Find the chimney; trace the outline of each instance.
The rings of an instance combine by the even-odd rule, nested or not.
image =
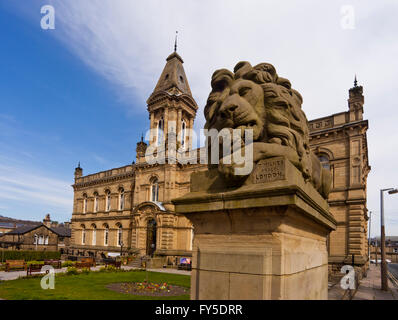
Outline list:
[[[51,221],[50,214],[47,214],[43,220],[43,224],[48,227],[51,227]]]

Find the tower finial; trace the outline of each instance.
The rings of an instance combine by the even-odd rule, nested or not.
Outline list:
[[[178,51],[177,50],[177,39],[178,31],[176,31],[175,42],[174,48],[174,52]]]
[[[141,142],[143,142],[143,134],[142,132],[141,138]]]
[[[80,168],[80,160],[78,163],[78,168]]]
[[[354,86],[355,87],[357,87],[357,77],[355,73]]]

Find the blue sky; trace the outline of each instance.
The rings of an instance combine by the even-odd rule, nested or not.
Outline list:
[[[51,213],[54,219],[67,220],[71,217],[73,172],[79,160],[86,173],[90,173],[128,164],[134,160],[135,152],[135,142],[146,127],[146,107],[143,101],[132,100],[128,105],[120,101],[104,79],[87,67],[79,58],[64,47],[50,32],[41,29],[39,24],[26,19],[11,7],[0,3],[0,32],[4,50],[0,51],[1,70],[0,77],[0,173],[0,190],[5,198],[0,198],[0,215],[20,218],[41,220],[47,212]],[[143,109],[139,118],[125,112],[127,108]],[[30,5],[31,9],[40,13],[40,5]]]
[[[210,78],[213,71],[223,67],[232,69],[239,60],[247,60],[254,64],[265,61],[275,65],[280,75],[289,79],[304,98],[303,108],[309,119],[347,110],[348,89],[352,86],[354,74],[358,75],[359,84],[364,86],[365,104],[365,118],[369,120],[368,142],[371,171],[368,180],[368,208],[374,212],[373,235],[379,231],[379,189],[398,185],[397,154],[398,144],[396,92],[398,44],[396,40],[397,21],[395,15],[398,9],[396,1],[350,1],[355,13],[355,28],[347,30],[341,27],[343,1],[337,0],[326,4],[314,0],[292,1],[261,0],[237,1],[216,0],[190,1],[68,0],[0,1],[0,38],[2,42],[0,53],[0,214],[17,218],[40,220],[49,212],[55,220],[63,221],[71,219],[73,172],[79,160],[86,174],[130,164],[135,158],[135,144],[149,124],[145,101],[153,89],[165,63],[165,59],[173,49],[175,30],[179,30],[179,49],[193,94],[200,108],[195,124],[196,130],[204,126],[203,107],[210,89]],[[386,196],[385,203],[387,234],[398,234],[398,196]],[[40,25],[40,7],[51,3],[56,10],[55,30],[41,30]]]

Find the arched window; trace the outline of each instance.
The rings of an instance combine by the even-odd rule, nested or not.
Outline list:
[[[85,214],[87,211],[87,194],[84,194],[83,197],[83,213]]]
[[[49,244],[49,237],[48,234],[45,238],[45,240],[44,244],[47,245]]]
[[[98,198],[98,194],[96,191],[94,194],[94,206],[93,211],[96,212],[98,211],[98,201],[99,203]]]
[[[94,223],[92,226],[93,230],[92,231],[92,245],[94,245],[95,247],[96,243],[96,226]]]
[[[35,245],[38,244],[38,236],[36,233],[34,236],[34,243]]]
[[[84,225],[80,226],[82,227],[82,237],[81,241],[82,245],[85,245],[86,241],[86,232],[85,227]]]
[[[122,246],[122,226],[120,223],[118,226],[117,240],[117,244],[118,246]]]
[[[163,140],[164,121],[163,117],[162,116],[158,123],[157,130],[157,145],[160,146],[162,144]]]
[[[331,170],[330,169],[330,165],[329,158],[325,155],[321,155],[317,157],[319,158],[319,159],[323,168]]]
[[[109,227],[107,224],[103,227],[105,227],[104,234],[104,245],[107,246],[108,246],[109,238]]]
[[[154,178],[151,185],[151,201],[157,202],[158,200],[159,192],[159,188],[158,179],[156,178]]]
[[[181,144],[182,148],[185,148],[185,144],[186,132],[186,124],[184,120],[183,119],[181,126]]]
[[[38,244],[40,245],[44,244],[44,237],[45,236],[41,235],[40,234]]]
[[[120,188],[119,193],[119,210],[124,210],[124,203],[125,199],[124,190],[123,188]]]
[[[106,192],[106,210],[108,213],[111,209],[111,193],[108,189]]]

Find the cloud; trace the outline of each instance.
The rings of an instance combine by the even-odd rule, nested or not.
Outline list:
[[[73,202],[73,194],[69,182],[49,177],[42,173],[33,173],[31,168],[21,167],[16,167],[0,164],[0,199],[17,201],[26,205],[37,204],[43,204],[48,208],[57,208],[61,211],[70,212]]]
[[[391,129],[396,127],[397,112],[395,103],[398,44],[395,40],[398,23],[395,14],[398,8],[396,1],[351,1],[355,16],[355,29],[349,30],[341,28],[341,6],[346,5],[346,1],[322,2],[313,0],[297,1],[266,1],[260,0],[240,1],[222,0],[214,1],[206,0],[198,1],[158,0],[135,2],[127,0],[112,0],[70,1],[52,0],[56,10],[56,30],[52,33],[88,66],[106,79],[129,108],[128,113],[143,113],[146,99],[153,89],[165,63],[165,58],[173,49],[175,29],[179,31],[178,51],[185,61],[184,65],[193,94],[200,107],[195,124],[196,129],[204,127],[203,110],[210,87],[210,79],[213,71],[220,68],[232,69],[239,60],[247,60],[254,64],[265,61],[273,63],[281,76],[288,78],[304,98],[303,108],[309,119],[320,117],[347,110],[348,89],[353,85],[354,74],[358,74],[359,84],[364,85],[365,103],[365,117],[369,119],[370,127],[368,132],[369,158],[372,168],[368,182],[368,209],[379,209],[379,189],[386,186],[396,186],[398,182],[398,171],[396,167],[397,134]],[[386,201],[386,206],[398,206],[398,200],[390,197]],[[393,233],[398,234],[398,225],[394,224],[391,229]]]

